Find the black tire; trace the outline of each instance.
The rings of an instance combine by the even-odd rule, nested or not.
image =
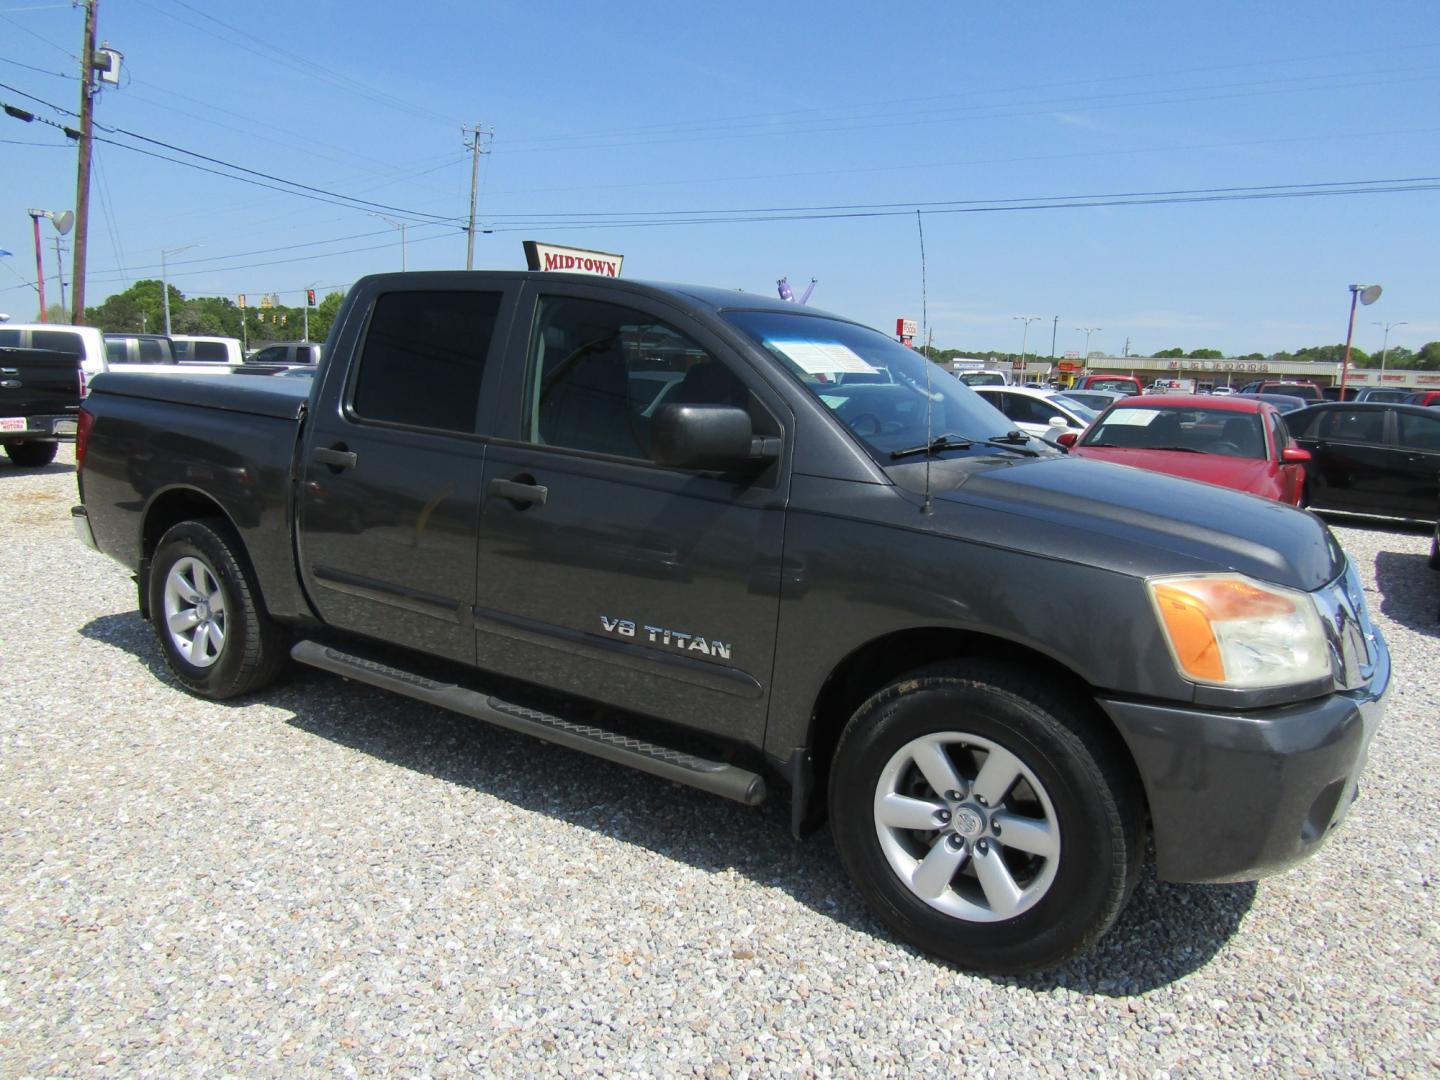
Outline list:
[[[50,464],[57,455],[58,445],[55,441],[13,440],[4,443],[5,452],[13,464],[18,467],[29,468],[41,467]]]
[[[1429,556],[1429,565],[1431,569],[1440,570],[1440,526],[1437,526],[1436,534],[1432,536],[1432,543]]]
[[[1083,708],[1017,667],[988,660],[939,665],[917,671],[885,687],[859,707],[841,736],[832,765],[829,797],[832,831],[846,869],[875,913],[897,934],[927,952],[973,970],[999,974],[1030,972],[1052,967],[1086,950],[1113,925],[1137,882],[1144,851],[1143,798],[1131,762]],[[908,805],[944,805],[944,824],[895,828],[878,820],[877,798],[882,784]],[[996,750],[1008,752],[1023,772],[987,804],[970,785]],[[961,789],[937,795],[917,764],[939,742]],[[1005,869],[996,888],[1004,903],[990,904],[997,864]],[[940,856],[927,883],[920,872],[930,854]],[[1009,759],[996,757],[996,776],[1008,771]],[[920,884],[936,894],[928,901],[919,894]],[[1053,845],[1054,856],[1034,853]]]
[[[153,558],[147,585],[150,617],[167,664],[177,680],[196,694],[219,701],[257,690],[273,682],[287,661],[287,634],[264,610],[254,575],[238,538],[225,522],[212,519],[179,522],[162,536]],[[210,603],[196,604],[179,597],[178,627],[193,618],[192,627],[212,623],[218,627],[218,645],[213,635],[190,632],[190,654],[185,647],[186,629],[173,630],[169,614],[178,606],[175,595],[167,599],[167,586],[177,572],[180,582],[195,581],[198,572],[207,592],[212,584],[222,599],[221,607],[212,613]]]

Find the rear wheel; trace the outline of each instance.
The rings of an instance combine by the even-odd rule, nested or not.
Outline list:
[[[52,462],[57,455],[58,445],[55,441],[13,440],[4,443],[6,454],[17,467],[31,468],[44,466]]]
[[[220,520],[179,522],[162,536],[153,559],[148,585],[149,611],[168,666],[179,681],[195,693],[217,700],[258,690],[273,681],[286,660],[286,632],[263,610],[253,573],[232,530]]]
[[[928,668],[887,686],[859,708],[842,735],[831,772],[830,807],[833,830],[845,866],[876,913],[895,931],[921,948],[965,967],[995,973],[1015,973],[1051,967],[1088,948],[1116,920],[1138,877],[1143,849],[1142,803],[1133,770],[1084,713],[1019,670],[1001,664],[974,662]]]

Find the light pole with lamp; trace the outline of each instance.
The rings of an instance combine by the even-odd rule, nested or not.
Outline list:
[[[1021,382],[1024,382],[1025,362],[1025,358],[1028,346],[1028,327],[1031,322],[1040,321],[1042,317],[1038,316],[1011,316],[1012,320],[1018,321],[1022,321],[1024,325],[1024,330],[1022,334],[1022,351],[1020,361]]]
[[[44,285],[44,276],[39,221],[42,217],[49,218],[59,234],[63,236],[69,232],[74,222],[74,215],[72,211],[58,212],[32,208],[26,211],[33,223],[40,311],[39,320],[42,324],[47,321]]]
[[[399,229],[400,233],[402,252],[402,272],[406,272],[407,268],[406,247],[406,223],[402,221],[398,221],[379,213],[370,212],[369,216],[378,218]]]
[[[1382,347],[1382,356],[1381,360],[1379,381],[1383,385],[1384,374],[1388,352],[1388,337],[1390,330],[1394,327],[1408,325],[1408,322],[1403,321],[1395,322],[1384,322],[1374,321],[1372,325],[1382,326],[1384,331],[1384,339]]]
[[[162,249],[160,253],[162,276],[162,294],[164,317],[164,332],[167,337],[171,335],[171,319],[168,292],[168,280],[166,266],[166,256],[176,254],[202,245],[195,243],[172,249]]]
[[[1351,357],[1353,333],[1357,302],[1368,306],[1374,303],[1382,293],[1382,286],[1375,284],[1365,285],[1351,283],[1348,287],[1352,297],[1350,308],[1346,342],[1342,362],[1340,390],[1340,400],[1345,400],[1345,394]]]
[[[1092,333],[1101,331],[1104,328],[1096,327],[1076,327],[1075,331],[1084,333],[1086,334],[1084,351],[1082,355],[1082,362],[1087,368],[1088,366],[1090,337]]]

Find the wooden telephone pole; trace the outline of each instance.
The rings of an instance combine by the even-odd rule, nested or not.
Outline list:
[[[462,127],[462,133],[469,136],[471,140],[467,145],[472,154],[472,176],[467,234],[467,247],[466,270],[473,270],[473,258],[478,176],[479,156],[483,151],[481,143],[481,135],[493,135],[493,132],[486,132],[478,123],[473,127]]]
[[[85,38],[82,50],[82,78],[80,112],[80,136],[78,148],[74,258],[72,274],[72,324],[83,325],[85,320],[85,286],[93,117],[93,100],[96,89],[95,59],[98,0],[85,0]]]

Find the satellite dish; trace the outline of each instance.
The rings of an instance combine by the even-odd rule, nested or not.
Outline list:
[[[1378,284],[1364,287],[1360,292],[1360,299],[1361,303],[1368,306],[1374,303],[1380,296],[1382,292],[1382,287]]]
[[[74,218],[74,212],[66,210],[51,216],[52,223],[57,232],[61,235],[67,235],[73,226]]]

